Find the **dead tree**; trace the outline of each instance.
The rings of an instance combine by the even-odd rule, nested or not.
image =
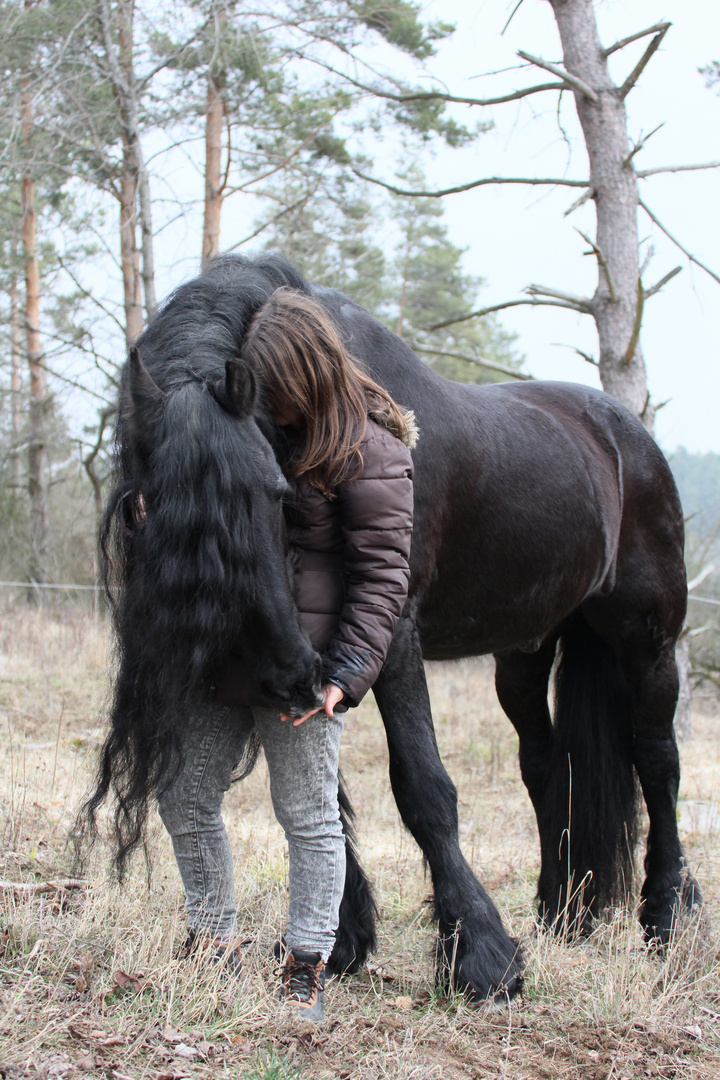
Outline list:
[[[564,186],[578,189],[578,197],[568,210],[568,214],[589,200],[595,204],[597,223],[595,237],[579,233],[598,263],[597,287],[591,297],[580,296],[562,288],[541,284],[528,285],[525,296],[476,311],[462,313],[440,325],[445,326],[518,305],[553,305],[591,316],[596,324],[599,346],[598,359],[580,354],[598,367],[603,388],[630,408],[652,431],[655,411],[650,399],[640,337],[645,303],[682,269],[676,266],[649,288],[641,280],[637,217],[638,207],[694,262],[720,281],[719,276],[701,263],[672,236],[640,197],[638,181],[656,173],[719,167],[720,162],[635,170],[635,157],[648,137],[633,145],[628,134],[625,101],[672,24],[665,21],[631,34],[606,48],[600,42],[592,0],[551,0],[563,50],[562,65],[522,51],[518,54],[530,66],[551,74],[553,79],[488,99],[461,97],[439,91],[415,91],[396,84],[392,89],[348,79],[354,86],[410,109],[433,102],[462,103],[480,107],[497,105],[538,94],[572,92],[589,159],[589,176],[578,179],[543,177],[486,177],[441,191],[408,191],[357,171],[359,175],[397,194],[440,197],[485,186],[504,184]],[[644,37],[650,40],[640,59],[619,86],[610,77],[608,57]]]

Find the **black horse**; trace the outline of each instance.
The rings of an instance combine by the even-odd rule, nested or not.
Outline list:
[[[438,974],[479,999],[519,989],[522,956],[459,848],[456,791],[438,755],[422,660],[495,654],[498,699],[518,732],[520,768],[537,816],[542,858],[537,895],[543,921],[581,933],[603,908],[625,896],[632,877],[638,778],[650,820],[639,916],[647,939],[667,941],[678,914],[699,901],[699,890],[685,868],[676,822],[679,762],[672,724],[678,689],[674,647],[686,610],[682,512],[671,473],[658,447],[634,417],[614,399],[582,386],[549,382],[468,386],[447,381],[422,364],[404,343],[341,293],[311,286],[282,258],[225,256],[172,295],[142,335],[127,367],[120,404],[120,473],[104,526],[110,583],[122,584],[115,613],[121,656],[112,717],[91,814],[110,791],[115,794],[119,862],[141,840],[149,792],[167,779],[174,736],[187,697],[206,690],[231,641],[242,640],[251,675],[268,702],[302,712],[318,695],[318,661],[296,624],[283,544],[282,481],[272,448],[276,432],[263,407],[262,389],[236,359],[249,318],[278,286],[313,293],[333,315],[355,357],[417,418],[421,432],[415,462],[415,524],[409,597],[374,693],[386,728],[393,792],[401,815],[431,868],[438,931]],[[374,903],[348,828],[349,869],[334,967],[353,970],[374,946]],[[548,708],[548,684],[556,660],[554,718]]]

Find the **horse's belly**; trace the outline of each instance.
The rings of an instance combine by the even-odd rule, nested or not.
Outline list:
[[[599,536],[579,538],[580,542],[557,546],[526,560],[520,558],[488,559],[456,558],[440,564],[432,584],[418,592],[417,621],[424,656],[428,659],[454,659],[517,648],[534,651],[551,632],[590,595],[605,591],[610,584],[605,550]]]

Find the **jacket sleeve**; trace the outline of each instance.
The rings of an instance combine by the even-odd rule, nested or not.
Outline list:
[[[386,658],[396,624],[407,598],[413,511],[412,462],[408,448],[388,431],[378,428],[362,446],[364,470],[354,481],[341,484],[337,491],[344,543],[345,599],[338,626],[324,657],[324,679],[338,685],[346,693],[342,706],[355,707],[375,681]]]

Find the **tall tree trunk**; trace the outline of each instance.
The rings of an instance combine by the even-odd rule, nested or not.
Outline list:
[[[151,200],[149,178],[142,149],[137,94],[134,72],[133,39],[134,0],[117,0],[118,24],[118,45],[117,50],[113,39],[111,15],[108,0],[98,0],[97,12],[102,34],[103,45],[115,96],[119,106],[123,131],[136,184],[141,233],[142,255],[142,278],[147,318],[152,318],[157,308],[155,288],[154,253]]]
[[[209,74],[208,79],[205,137],[206,158],[205,167],[205,197],[201,263],[203,270],[212,258],[219,253],[220,220],[223,199],[224,179],[222,173],[222,131],[225,114],[225,106],[221,79],[217,75]]]
[[[610,76],[606,56],[600,43],[592,0],[550,0],[559,29],[566,71],[577,77],[597,95],[597,102],[577,88],[573,92],[589,158],[591,187],[597,215],[596,255],[598,262],[598,284],[593,299],[593,313],[599,336],[599,370],[603,388],[626,405],[652,430],[654,417],[648,394],[646,369],[639,341],[643,298],[639,286],[639,262],[637,212],[639,195],[636,176],[629,157],[630,147],[624,98]]]
[[[143,328],[142,295],[142,281],[139,250],[137,244],[136,226],[137,222],[137,189],[135,172],[127,139],[123,138],[123,163],[120,181],[120,202],[119,217],[121,264],[123,278],[126,346],[129,350],[139,336]]]
[[[45,376],[42,364],[40,329],[39,272],[37,253],[37,234],[35,181],[29,170],[32,159],[33,105],[28,76],[21,81],[21,124],[25,159],[28,169],[21,182],[21,214],[25,280],[25,313],[26,351],[29,373],[29,416],[28,483],[31,517],[31,543],[29,573],[31,581],[45,583],[48,579],[49,520],[48,507],[48,485],[45,424],[47,401]],[[25,7],[30,9],[33,0],[25,0]]]
[[[25,175],[22,180],[22,233],[25,262],[25,310],[26,344],[30,387],[28,477],[28,486],[31,508],[31,534],[30,579],[43,584],[48,580],[48,538],[49,534],[48,491],[45,422],[47,399],[40,340],[39,273],[36,245],[35,183],[31,176]],[[31,105],[27,101],[23,106],[23,126],[28,139],[31,122]]]
[[[19,490],[22,480],[22,467],[20,455],[20,445],[22,425],[22,379],[21,374],[22,352],[19,293],[17,272],[13,269],[10,285],[10,333],[11,355],[11,418],[13,442],[13,473],[15,488]]]

